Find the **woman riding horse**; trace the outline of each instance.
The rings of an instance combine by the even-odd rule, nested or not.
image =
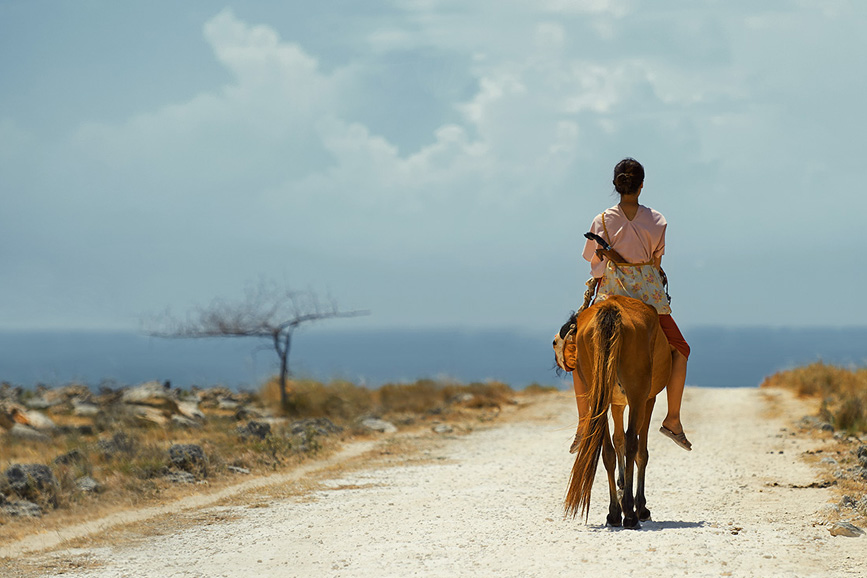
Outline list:
[[[679,419],[689,347],[670,315],[669,299],[664,287],[661,259],[664,252],[666,223],[661,214],[638,203],[644,180],[644,169],[635,159],[624,159],[614,169],[614,185],[621,198],[620,203],[604,212],[593,221],[583,255],[590,263],[594,277],[585,296],[585,306],[564,325],[554,342],[559,367],[572,372],[579,413],[579,426],[570,452],[577,453],[570,480],[565,503],[567,514],[589,513],[590,494],[600,455],[608,473],[610,501],[607,523],[627,526],[637,529],[640,520],[650,519],[644,493],[647,458],[647,433],[656,396],[663,388],[667,388],[668,412],[660,431],[684,449],[692,450]],[[615,459],[619,467],[623,491],[619,499],[614,474]],[[615,430],[612,443],[608,423],[610,406]],[[622,430],[625,405],[630,407],[627,428]],[[639,468],[633,497],[633,477],[636,464]],[[597,303],[587,308],[594,289]]]
[[[664,275],[660,266],[665,247],[666,221],[662,214],[637,202],[644,186],[644,167],[636,159],[626,158],[615,166],[613,183],[620,196],[620,202],[596,217],[592,222],[590,232],[603,239],[608,244],[603,249],[598,242],[588,238],[583,251],[583,257],[590,262],[592,275],[597,281],[596,301],[600,302],[613,295],[631,296],[653,306],[658,312],[659,323],[671,347],[671,374],[666,387],[668,412],[659,431],[689,452],[692,445],[686,437],[680,418],[680,412],[690,349],[673,319],[662,281]],[[572,371],[573,381],[579,415],[579,425],[570,452],[575,452],[582,433],[582,428],[590,410],[587,399],[587,387],[579,371]]]

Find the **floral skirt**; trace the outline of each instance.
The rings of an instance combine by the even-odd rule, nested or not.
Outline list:
[[[672,313],[660,273],[656,266],[651,263],[637,264],[616,264],[609,261],[597,290],[596,303],[614,295],[620,295],[632,297],[656,308],[657,312],[662,315]]]

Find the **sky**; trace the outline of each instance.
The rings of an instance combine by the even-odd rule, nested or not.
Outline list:
[[[370,310],[370,316],[332,323],[357,328],[468,328],[555,329],[580,302],[589,269],[580,254],[592,217],[617,202],[611,183],[613,166],[624,156],[642,161],[647,174],[641,202],[663,213],[669,223],[664,266],[669,277],[674,315],[681,326],[867,326],[862,294],[867,283],[864,173],[867,3],[856,0],[777,0],[762,2],[699,0],[443,0],[238,2],[0,0],[0,329],[135,330],[158,312],[182,313],[217,298],[233,300],[262,280],[333,297],[342,308]]]

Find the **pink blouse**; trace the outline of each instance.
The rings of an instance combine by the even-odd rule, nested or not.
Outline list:
[[[605,228],[603,229],[602,216],[598,214],[591,224],[590,231],[601,236],[625,259],[631,263],[643,263],[652,262],[664,254],[665,242],[666,221],[662,214],[648,207],[640,205],[634,219],[630,221],[618,205],[617,205],[605,211]],[[583,252],[584,259],[590,262],[592,277],[601,278],[607,265],[607,258],[601,260],[594,254],[599,245],[594,240],[586,240]]]

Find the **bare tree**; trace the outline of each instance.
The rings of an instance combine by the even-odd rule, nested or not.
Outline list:
[[[312,291],[295,291],[262,282],[257,288],[248,290],[243,300],[234,302],[217,299],[208,306],[196,308],[184,322],[168,316],[160,323],[164,330],[148,332],[154,336],[172,338],[248,337],[266,338],[270,341],[280,360],[279,386],[281,406],[285,409],[288,405],[287,378],[290,374],[289,359],[294,331],[302,325],[328,319],[353,317],[367,315],[368,311],[341,311],[334,300],[323,301]]]

